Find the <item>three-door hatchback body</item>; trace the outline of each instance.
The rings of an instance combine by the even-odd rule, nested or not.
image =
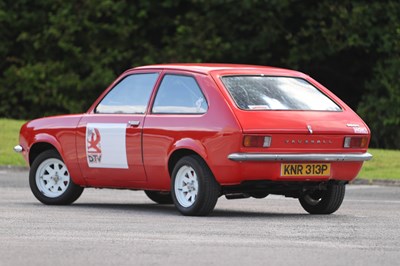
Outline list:
[[[327,214],[335,212],[341,205],[345,192],[345,185],[356,177],[364,162],[372,157],[367,151],[371,133],[366,124],[344,103],[330,91],[308,76],[297,71],[261,66],[217,64],[167,64],[139,67],[126,71],[110,85],[84,114],[66,115],[36,119],[23,125],[20,132],[20,143],[14,149],[21,152],[30,166],[30,187],[37,199],[46,204],[70,204],[80,197],[84,187],[111,188],[124,188],[144,191],[149,198],[160,204],[173,204],[183,215],[207,215],[213,210],[220,195],[232,199],[252,197],[263,198],[270,194],[275,194],[298,198],[304,209],[311,214]]]

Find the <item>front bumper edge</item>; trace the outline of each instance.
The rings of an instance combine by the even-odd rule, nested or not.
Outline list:
[[[20,153],[24,150],[22,146],[21,145],[17,145],[13,148],[15,152]]]

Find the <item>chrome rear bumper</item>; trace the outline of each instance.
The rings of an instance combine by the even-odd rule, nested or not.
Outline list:
[[[229,160],[236,161],[339,161],[352,162],[367,161],[372,159],[372,155],[369,153],[345,153],[323,154],[276,154],[254,153],[233,153],[227,156]]]

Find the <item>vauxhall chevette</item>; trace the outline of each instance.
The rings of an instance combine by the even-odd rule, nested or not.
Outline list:
[[[340,208],[345,195],[345,186],[357,176],[364,162],[373,158],[367,151],[370,138],[370,129],[357,114],[329,90],[306,74],[291,70],[263,66],[220,64],[166,64],[137,67],[126,71],[109,86],[85,113],[41,118],[28,122],[22,126],[18,145],[14,149],[22,154],[30,167],[29,180],[30,187],[35,197],[44,204],[57,205],[71,204],[79,198],[84,188],[121,188],[144,191],[149,198],[158,204],[174,204],[179,212],[185,215],[208,215],[213,211],[219,197],[224,196],[228,199],[249,198],[262,199],[271,194],[282,195],[299,199],[301,205],[309,214],[331,214]]]

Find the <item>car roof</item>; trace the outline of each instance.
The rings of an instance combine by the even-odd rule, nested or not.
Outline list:
[[[188,71],[200,73],[205,74],[210,74],[213,72],[226,73],[230,72],[239,74],[240,73],[248,74],[252,72],[258,73],[262,72],[268,74],[284,75],[299,76],[304,76],[304,74],[300,72],[292,70],[287,69],[268,66],[251,65],[241,64],[231,64],[209,63],[175,63],[171,64],[161,64],[142,66],[131,69],[132,70],[160,69],[176,70],[183,71]]]

